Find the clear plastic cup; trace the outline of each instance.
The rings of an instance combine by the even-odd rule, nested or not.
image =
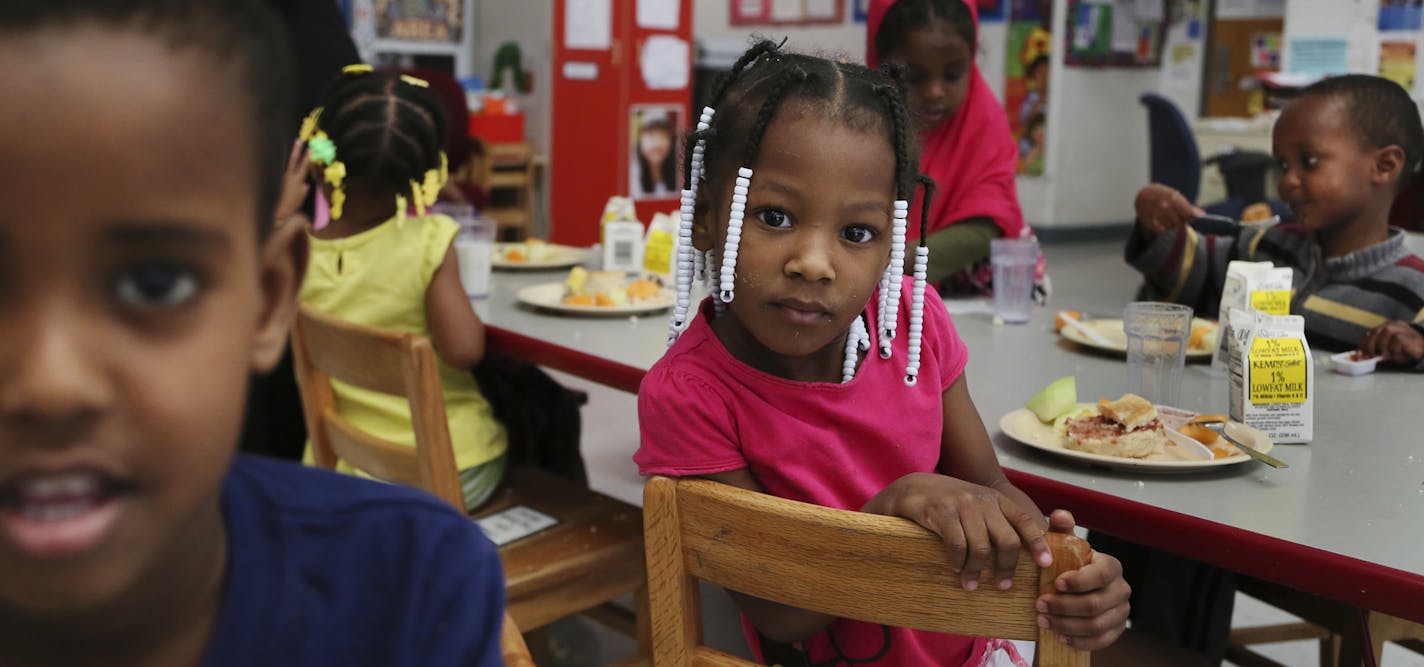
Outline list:
[[[992,239],[990,256],[993,272],[994,314],[1006,323],[1024,323],[1029,320],[1034,280],[1034,272],[1039,255],[1038,240],[1031,238],[1013,239]]]
[[[460,280],[468,296],[472,298],[481,298],[489,296],[492,277],[492,262],[497,225],[493,220],[479,217],[471,205],[441,203],[432,207],[433,212],[449,216],[461,226],[454,242],[456,257],[459,267]]]
[[[1143,397],[1153,404],[1178,407],[1182,374],[1193,314],[1192,308],[1182,305],[1154,302],[1134,302],[1127,305],[1123,312],[1124,330],[1127,340],[1128,391]]]

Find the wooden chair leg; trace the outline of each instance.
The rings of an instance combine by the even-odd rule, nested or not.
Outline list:
[[[634,593],[635,605],[635,631],[633,635],[638,644],[634,655],[624,660],[614,663],[614,667],[648,667],[652,666],[651,653],[651,621],[650,606],[647,586],[643,585]]]

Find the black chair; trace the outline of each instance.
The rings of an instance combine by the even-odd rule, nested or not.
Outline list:
[[[1275,159],[1270,154],[1253,151],[1234,151],[1202,160],[1191,128],[1183,114],[1171,100],[1154,93],[1145,93],[1139,98],[1148,113],[1151,182],[1164,184],[1181,192],[1189,201],[1196,202],[1200,191],[1201,171],[1204,165],[1215,165],[1221,173],[1226,186],[1227,200],[1203,206],[1207,211],[1239,218],[1242,210],[1250,204],[1266,201],[1267,177]],[[1279,212],[1285,209],[1277,202],[1271,202],[1273,211]]]

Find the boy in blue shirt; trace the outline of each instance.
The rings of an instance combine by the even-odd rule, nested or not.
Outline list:
[[[303,224],[272,225],[290,129],[290,65],[280,26],[256,0],[5,0],[0,6],[0,273],[0,665],[498,665],[503,601],[503,573],[494,548],[468,519],[426,494],[295,466],[235,456],[248,378],[275,365],[283,347],[305,261]]]

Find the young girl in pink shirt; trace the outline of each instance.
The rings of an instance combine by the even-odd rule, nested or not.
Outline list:
[[[1071,530],[1072,516],[1060,511],[1047,521],[1028,497],[1006,480],[962,376],[968,354],[934,291],[924,285],[926,248],[905,252],[908,200],[916,185],[915,143],[897,74],[785,52],[763,42],[745,54],[720,87],[690,141],[682,236],[670,349],[645,378],[639,392],[641,447],[634,458],[644,475],[697,476],[818,505],[906,517],[941,535],[967,589],[978,587],[981,568],[996,572],[992,586],[1007,587],[1021,546],[1027,546],[1042,566],[1052,562],[1043,538],[1045,530]],[[830,617],[732,593],[745,618],[753,650],[788,664],[979,665],[1003,642],[891,628]],[[1088,565],[1059,579],[1057,592],[1040,598],[1041,621],[1079,648],[1096,649],[1112,643],[1124,628],[1128,591],[1116,559],[1096,553]],[[688,292],[695,273],[706,274],[711,294],[693,314]],[[799,654],[786,659],[772,652],[789,649]]]

